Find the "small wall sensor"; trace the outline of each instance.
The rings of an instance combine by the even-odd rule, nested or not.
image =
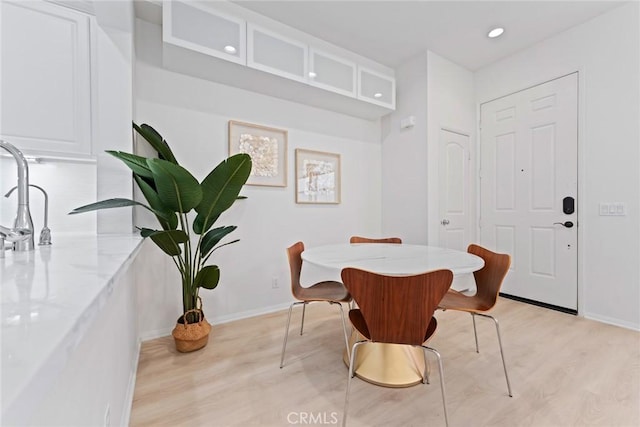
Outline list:
[[[410,128],[414,126],[416,122],[416,120],[415,116],[409,116],[400,120],[400,128],[403,129]]]

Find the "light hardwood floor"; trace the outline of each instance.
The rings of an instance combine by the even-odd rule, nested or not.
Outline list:
[[[480,353],[475,353],[471,315],[450,311],[436,313],[440,327],[429,344],[443,356],[450,426],[640,426],[640,333],[501,298],[493,313],[500,322],[503,341],[514,397],[508,397],[493,323],[487,319],[477,319]],[[304,336],[299,335],[300,310],[294,309],[284,368],[279,367],[286,311],[214,326],[208,347],[190,354],[176,353],[171,337],[145,342],[141,351],[130,425],[249,426],[332,425],[341,423],[347,373],[342,357],[344,342],[337,308],[316,302],[307,308]],[[348,426],[392,426],[445,425],[437,372],[432,369],[431,384],[399,389],[378,387],[355,378],[352,382]]]

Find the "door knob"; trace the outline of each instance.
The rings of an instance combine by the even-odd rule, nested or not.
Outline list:
[[[443,219],[441,222],[441,224],[446,226],[447,225],[450,223],[448,219]]]
[[[574,223],[570,221],[565,221],[567,222],[555,222],[554,225],[562,225],[567,228],[572,228],[574,225]]]

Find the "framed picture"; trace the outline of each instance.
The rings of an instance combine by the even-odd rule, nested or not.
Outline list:
[[[241,153],[249,154],[252,160],[252,170],[247,185],[287,187],[287,140],[288,134],[285,130],[236,121],[229,121],[229,155]]]
[[[339,204],[341,200],[340,183],[341,179],[340,160],[340,155],[338,154],[315,151],[300,149],[295,149],[296,167],[296,203]]]

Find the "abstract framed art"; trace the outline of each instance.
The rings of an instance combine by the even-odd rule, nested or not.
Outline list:
[[[253,166],[247,185],[287,187],[287,144],[288,132],[285,130],[236,121],[229,121],[229,155],[244,153],[251,155]]]
[[[339,154],[300,149],[295,149],[296,167],[296,203],[305,204],[339,204],[341,201],[341,188],[340,183],[341,179],[340,156]]]

